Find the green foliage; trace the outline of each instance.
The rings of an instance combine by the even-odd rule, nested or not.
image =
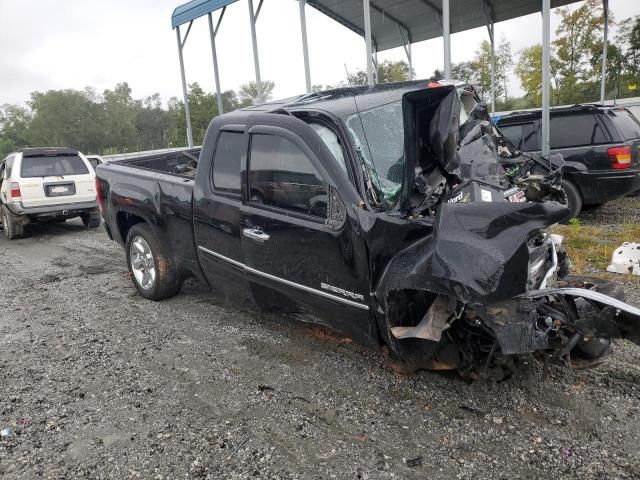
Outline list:
[[[519,79],[523,89],[525,90],[527,98],[532,106],[537,106],[541,105],[541,96],[542,76],[541,72],[542,64],[542,47],[539,43],[530,47],[525,48],[521,51],[519,60],[515,68],[515,72]]]
[[[134,99],[129,85],[124,82],[99,94],[89,87],[84,90],[52,90],[45,92],[33,92],[26,108],[10,105],[0,106],[0,159],[10,152],[20,148],[40,146],[65,146],[75,148],[86,153],[110,154],[187,145],[185,104],[174,97],[169,100],[165,109],[160,95],[156,93],[142,100]],[[198,83],[190,84],[188,95],[195,143],[200,144],[212,118],[219,114],[216,95],[204,92]],[[233,89],[222,94],[224,112],[236,111],[241,105]],[[251,82],[242,90],[246,104],[251,102]],[[271,98],[274,82],[265,82],[265,98]]]
[[[491,101],[491,43],[484,39],[479,45],[472,60],[452,65],[452,78],[473,84],[481,98]],[[510,42],[502,38],[495,51],[495,90],[496,102],[503,97],[506,102],[507,99],[507,83],[508,77],[513,65]],[[437,69],[435,73],[441,73]]]
[[[386,83],[406,81],[411,78],[408,63],[404,61],[399,61],[395,62],[388,60],[386,60],[378,64],[377,71],[377,83]],[[347,73],[347,83],[351,86],[362,86],[367,85],[367,72],[363,70],[358,70],[354,73]]]
[[[190,85],[188,95],[194,141],[196,145],[202,144],[206,130],[213,117],[219,115],[218,108],[217,95],[204,92],[204,91],[197,82]],[[185,144],[187,140],[186,125],[186,116],[183,102],[176,101],[177,117],[177,129],[174,143],[178,145]],[[222,93],[223,107],[224,112],[229,112],[235,110],[240,107],[235,93],[232,89]]]
[[[258,104],[258,96],[257,85],[255,81],[251,81],[242,85],[241,85],[238,92],[239,106],[241,107],[245,107]],[[262,102],[265,103],[271,101],[273,96],[272,93],[275,86],[275,82],[268,80],[261,82],[262,90]]]
[[[573,11],[571,7],[565,7],[558,10],[560,18],[560,24],[556,30],[556,39],[553,43],[558,66],[555,78],[557,82],[559,103],[574,103],[581,90],[580,86],[597,77],[590,61],[591,55],[599,40],[604,22],[601,0],[587,0],[583,5]]]
[[[23,146],[30,146],[27,136],[28,128],[31,122],[31,114],[27,109],[12,105],[6,104],[0,107],[0,158],[3,158],[5,154]]]
[[[565,7],[558,10],[561,22],[556,31],[556,38],[552,44],[550,64],[552,103],[556,105],[599,101],[600,96],[604,17],[600,0],[588,0],[578,8]],[[606,97],[610,99],[637,95],[636,91],[626,88],[639,82],[640,52],[640,15],[621,21],[615,39],[608,42],[606,83],[605,87]],[[541,105],[541,86],[542,47],[538,44],[524,49],[520,52],[515,71],[526,94],[528,107],[537,107]],[[610,15],[609,20],[611,26],[614,22]]]

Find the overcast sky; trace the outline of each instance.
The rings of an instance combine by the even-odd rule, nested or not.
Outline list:
[[[126,80],[133,89],[134,96],[139,99],[159,91],[165,103],[171,96],[182,97],[175,32],[171,30],[170,19],[173,9],[184,0],[0,0],[0,103],[23,103],[34,90],[94,87],[100,92]],[[276,81],[275,98],[303,93],[305,86],[297,1],[291,0],[265,0],[257,26],[262,78]],[[312,8],[307,7],[307,22],[313,84],[334,84],[345,78],[345,66],[350,72],[365,66],[365,49],[363,39]],[[240,0],[227,9],[217,40],[222,89],[233,89],[254,78],[247,0]],[[185,48],[187,82],[197,81],[207,91],[214,91],[213,70],[206,17],[195,21]],[[497,38],[506,38],[511,42],[514,54],[524,47],[540,42],[542,16],[535,14],[495,25]],[[413,45],[413,65],[419,78],[424,78],[443,65],[442,39],[435,39]],[[480,41],[488,37],[485,27],[452,35],[452,61],[457,62],[470,59]],[[640,13],[640,0],[610,0],[610,7],[617,21]],[[380,53],[379,59],[405,60],[404,51],[400,48]],[[510,89],[520,95],[519,83],[513,78]],[[552,16],[552,33],[558,25],[558,17]]]

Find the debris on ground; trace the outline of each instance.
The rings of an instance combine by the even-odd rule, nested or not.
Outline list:
[[[423,459],[422,455],[412,459],[406,459],[405,462],[408,467],[417,467],[422,465],[423,463]]]
[[[607,268],[607,272],[626,274],[640,275],[640,243],[625,242],[613,252],[611,263]]]

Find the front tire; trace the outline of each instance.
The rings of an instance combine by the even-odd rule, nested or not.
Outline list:
[[[169,250],[157,232],[149,225],[145,223],[140,223],[133,226],[128,234],[125,247],[128,266],[133,284],[141,295],[145,298],[156,301],[171,297],[178,293],[182,286],[183,280],[176,267]]]
[[[22,237],[24,234],[24,226],[18,222],[14,215],[9,212],[5,205],[1,206],[2,219],[2,223],[3,227],[4,235],[7,240],[11,240]]]
[[[571,182],[565,179],[561,180],[561,186],[563,197],[563,202],[571,212],[571,215],[569,219],[571,219],[578,216],[582,209],[583,203],[582,197],[577,187]]]

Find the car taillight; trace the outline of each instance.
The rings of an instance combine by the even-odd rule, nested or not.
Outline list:
[[[21,198],[21,195],[20,184],[16,182],[12,182],[11,184],[10,193],[11,198],[14,199]]]
[[[102,200],[103,202],[102,194],[100,186],[100,181],[98,177],[95,177],[95,185],[96,197],[99,209],[102,211]]]
[[[613,147],[608,149],[607,151],[611,164],[614,169],[625,169],[631,167],[631,146],[623,146],[621,147]]]

